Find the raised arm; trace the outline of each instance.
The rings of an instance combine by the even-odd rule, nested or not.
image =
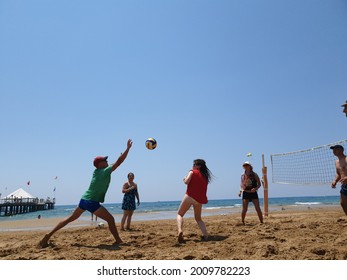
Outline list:
[[[125,151],[121,154],[117,160],[112,166],[112,172],[116,169],[123,163],[127,156],[129,151],[132,146],[133,143],[131,139],[129,139],[127,143],[127,147]]]
[[[189,171],[189,172],[186,177],[183,178],[184,183],[187,185],[189,184],[193,175],[193,171]]]

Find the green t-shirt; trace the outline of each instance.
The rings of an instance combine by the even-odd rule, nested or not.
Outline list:
[[[104,202],[105,196],[109,186],[111,179],[112,166],[109,166],[103,169],[95,169],[90,185],[87,191],[83,194],[82,199],[95,201],[100,202]]]

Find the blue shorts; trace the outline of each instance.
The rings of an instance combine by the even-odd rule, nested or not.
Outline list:
[[[341,187],[340,193],[346,196],[347,196],[347,184],[342,184]]]
[[[92,213],[93,213],[101,207],[100,202],[88,200],[81,199],[79,203],[78,207],[84,210],[86,210]]]

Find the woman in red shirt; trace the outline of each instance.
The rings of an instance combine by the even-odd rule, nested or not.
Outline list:
[[[207,196],[207,187],[211,180],[213,175],[206,165],[205,161],[201,159],[195,159],[193,165],[193,169],[184,177],[183,182],[187,185],[187,189],[184,197],[178,210],[177,218],[178,232],[178,242],[184,242],[182,227],[183,227],[183,217],[188,210],[193,206],[195,219],[199,226],[203,234],[202,238],[206,241],[208,237],[207,230],[205,224],[202,220],[201,216],[202,210],[202,204],[207,204],[208,201]]]

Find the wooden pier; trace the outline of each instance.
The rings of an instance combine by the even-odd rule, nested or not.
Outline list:
[[[49,210],[54,209],[55,202],[55,198],[51,199],[49,198],[45,199],[31,198],[19,198],[13,197],[15,198],[8,198],[0,199],[0,216],[8,216],[21,214],[38,211],[43,210]]]

